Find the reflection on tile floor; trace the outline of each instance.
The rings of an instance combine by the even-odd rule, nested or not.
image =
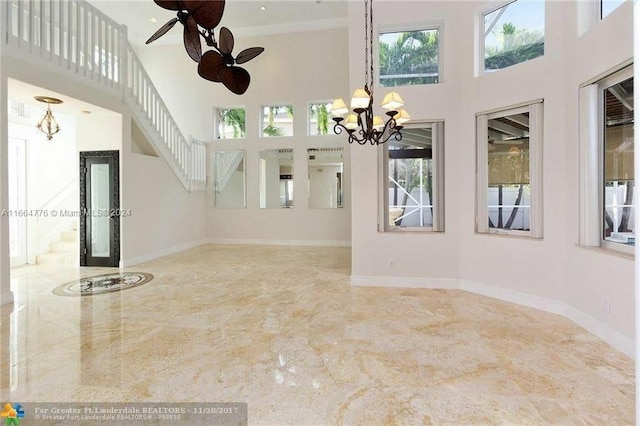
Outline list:
[[[350,287],[350,249],[339,248],[259,247],[208,245],[134,267],[155,275],[150,283],[125,291],[86,297],[58,297],[50,291],[58,285],[81,277],[111,272],[108,268],[75,268],[49,265],[20,268],[11,271],[16,301],[14,312],[3,310],[1,320],[0,363],[0,389],[3,401],[33,402],[70,401],[236,401],[249,403],[249,424],[281,425],[366,424],[632,424],[634,420],[634,362],[563,317],[460,291]]]

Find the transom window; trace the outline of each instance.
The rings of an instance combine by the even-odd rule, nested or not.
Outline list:
[[[231,139],[244,138],[246,135],[246,113],[244,108],[240,107],[236,108],[217,108],[215,111],[215,117],[217,125],[217,139]]]
[[[321,102],[314,102],[309,104],[308,117],[308,134],[312,136],[319,135],[327,135],[332,127],[332,123],[335,124],[332,120],[333,116],[330,111],[332,105],[332,101],[325,101]]]
[[[262,109],[262,137],[272,137],[293,136],[293,105],[288,104],[286,105],[282,105],[264,106]]]
[[[484,41],[483,45],[484,71],[489,72],[504,68],[539,57],[544,55],[545,6],[543,0],[517,0],[508,3],[483,15],[484,28],[483,37]]]
[[[379,77],[381,87],[389,87],[407,85],[437,84],[440,80],[439,49],[439,28],[418,30],[380,33],[379,37],[380,67]]]

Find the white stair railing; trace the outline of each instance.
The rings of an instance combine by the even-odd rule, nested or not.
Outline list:
[[[127,39],[127,28],[117,23],[84,0],[0,0],[0,33],[3,55],[16,57],[35,64],[43,69],[61,71],[68,77],[108,92],[123,99],[131,109],[155,147],[164,157],[178,178],[187,190],[203,190],[206,185],[206,148],[202,145],[193,143],[184,137]]]

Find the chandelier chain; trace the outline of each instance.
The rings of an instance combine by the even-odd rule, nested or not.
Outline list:
[[[369,54],[370,56],[369,47],[369,40],[368,36],[369,30],[369,0],[365,0],[365,86],[369,85]]]
[[[373,0],[369,0],[369,9],[370,7],[369,13],[370,17],[369,34],[369,39],[370,61],[370,88],[371,94],[373,97],[374,77],[374,65],[373,60],[374,62],[373,53]]]

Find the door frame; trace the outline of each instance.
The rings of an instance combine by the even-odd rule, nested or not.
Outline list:
[[[96,266],[119,267],[121,256],[121,237],[120,239],[121,227],[119,210],[120,208],[120,195],[119,150],[111,150],[109,151],[81,151],[79,154],[79,171],[80,219],[79,237],[80,245],[80,266],[87,266],[88,252],[90,235],[87,231],[87,216],[88,211],[87,204],[87,190],[86,186],[87,180],[87,159],[94,158],[104,158],[108,160],[112,160],[113,168],[113,178],[112,185],[110,189],[111,209],[111,222],[114,226],[110,227],[111,251],[111,255],[103,265],[89,265]]]

